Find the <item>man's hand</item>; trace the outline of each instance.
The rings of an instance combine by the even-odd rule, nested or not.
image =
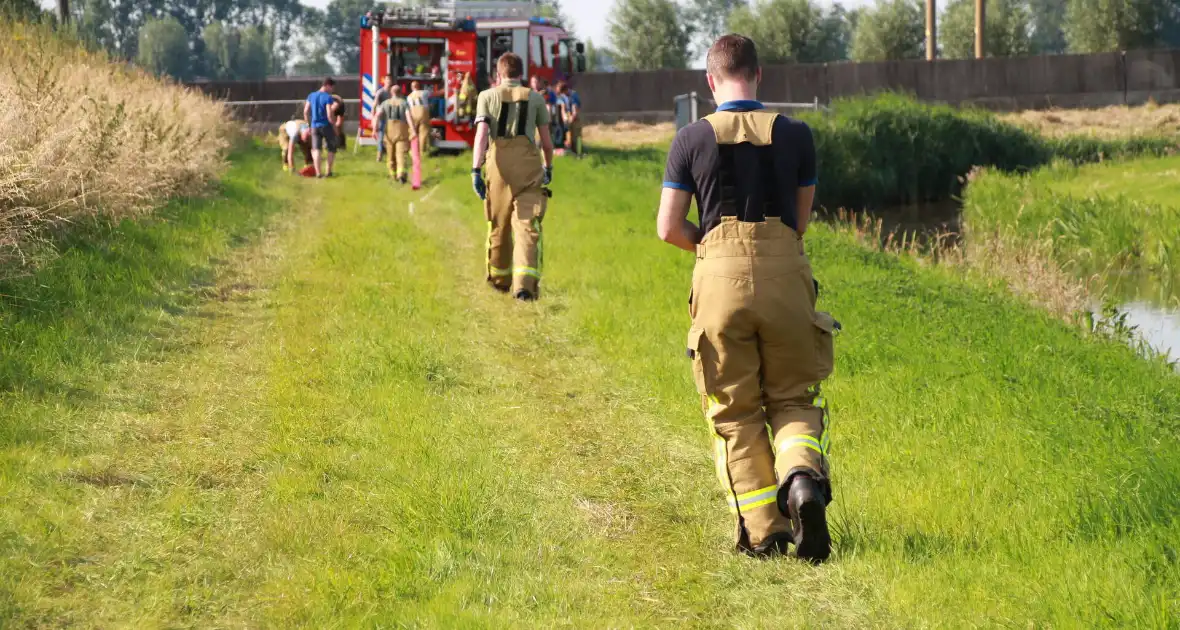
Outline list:
[[[480,199],[481,201],[486,200],[486,185],[483,179],[481,171],[478,169],[472,169],[472,175],[473,189],[475,193]]]
[[[542,183],[543,186],[547,186],[551,184],[553,176],[553,166],[549,166],[544,168],[544,173]]]

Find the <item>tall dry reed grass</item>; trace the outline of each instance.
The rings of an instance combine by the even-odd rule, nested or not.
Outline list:
[[[49,25],[0,22],[0,277],[21,268],[31,245],[49,229],[83,218],[100,216],[115,219],[144,214],[170,197],[198,193],[223,172],[232,130],[225,107],[194,91],[156,78],[143,71],[88,50],[73,39],[55,32]]]

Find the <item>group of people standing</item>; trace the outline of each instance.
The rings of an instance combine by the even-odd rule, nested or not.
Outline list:
[[[410,94],[404,96],[401,86],[397,85],[391,75],[383,78],[383,85],[375,95],[375,135],[378,139],[378,161],[387,160],[389,173],[399,182],[405,184],[408,180],[409,159],[412,143],[418,142],[418,151],[414,156],[420,160],[423,154],[422,150],[431,137],[430,90],[417,81],[412,82]]]
[[[331,177],[337,150],[346,147],[346,137],[343,131],[345,112],[345,105],[342,98],[335,94],[335,81],[331,78],[326,78],[319,89],[309,95],[304,104],[302,117],[290,120],[281,127],[279,134],[283,171],[313,175],[318,178]],[[295,165],[295,149],[300,150],[304,158],[305,168],[297,172]]]
[[[558,81],[554,87],[550,88],[544,78],[534,75],[529,82],[533,90],[543,95],[550,115],[551,133],[558,155],[571,150],[577,158],[583,156],[581,111],[582,105],[580,97],[565,81]]]

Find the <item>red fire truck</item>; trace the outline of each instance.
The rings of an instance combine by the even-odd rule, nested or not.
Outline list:
[[[515,52],[525,61],[526,79],[536,74],[551,82],[568,79],[586,69],[585,46],[576,41],[554,20],[538,16],[536,2],[505,1],[495,2],[441,2],[425,7],[391,7],[384,11],[371,11],[361,19],[361,83],[362,107],[360,144],[374,144],[374,97],[385,75],[391,74],[407,95],[412,81],[416,81],[430,90],[433,116],[433,147],[445,150],[465,150],[473,145],[475,133],[473,123],[474,107],[464,107],[459,94],[468,74],[479,91],[488,88],[495,78],[495,60],[504,53]]]

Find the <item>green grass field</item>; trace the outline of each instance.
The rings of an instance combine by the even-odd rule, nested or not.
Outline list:
[[[1156,158],[1150,157],[1076,167],[1060,163],[1027,176],[987,173],[967,188],[965,216],[968,226],[984,236],[1007,231],[1026,241],[1050,241],[1054,259],[1080,276],[1100,275],[1114,296],[1128,298],[1148,297],[1158,302],[1175,303],[1180,297],[1175,291],[1180,275],[1180,156]],[[988,246],[986,237],[979,245]]]
[[[658,150],[599,150],[584,162],[560,161],[546,225],[544,297],[535,305],[520,305],[483,286],[483,214],[470,191],[465,158],[432,161],[427,189],[416,193],[390,185],[370,157],[343,156],[335,181],[284,178],[267,150],[238,153],[219,197],[172,206],[158,220],[92,232],[37,275],[0,285],[0,627],[978,627],[1180,627],[1180,377],[1116,342],[1087,335],[950,269],[876,252],[820,225],[807,241],[823,291],[821,303],[845,324],[828,393],[834,412],[835,557],[818,569],[787,559],[756,562],[728,551],[729,521],[683,351],[691,256],[656,241],[654,218],[663,158]]]

